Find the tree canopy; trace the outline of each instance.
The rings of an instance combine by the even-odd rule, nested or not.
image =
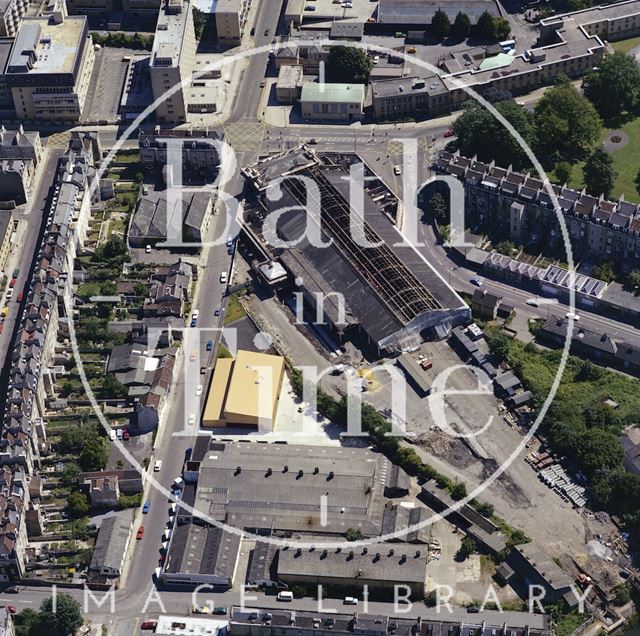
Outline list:
[[[453,38],[462,39],[468,37],[471,29],[471,23],[470,19],[468,15],[459,11],[452,26],[450,34]]]
[[[596,70],[592,70],[586,77],[583,83],[583,91],[602,116],[610,116],[619,114],[624,111],[629,112],[636,111],[640,98],[640,67],[633,57],[619,50],[610,55],[605,56]]]
[[[494,17],[486,10],[480,17],[477,24],[477,28],[481,36],[493,40],[504,40],[510,35],[511,29],[508,21],[502,17]]]
[[[442,9],[438,9],[434,14],[431,23],[432,28],[434,32],[438,37],[442,39],[447,37],[451,30],[451,24],[449,19],[446,13]]]
[[[583,171],[584,182],[586,186],[588,193],[595,196],[603,195],[608,198],[613,188],[616,176],[611,155],[602,148],[597,148],[588,158],[584,166]]]
[[[519,170],[530,165],[527,155],[514,137],[486,108],[475,102],[468,102],[463,113],[455,122],[453,128],[457,138],[458,146],[462,154],[468,156],[476,156],[482,161],[488,161],[495,160],[498,165],[505,167],[511,165],[514,169]],[[496,110],[517,130],[528,145],[533,144],[535,135],[532,115],[525,109],[512,101],[506,101],[496,104]]]
[[[90,471],[103,470],[107,464],[109,452],[108,442],[102,437],[95,437],[92,439],[87,440],[78,459],[78,462],[83,471]]]
[[[335,46],[331,48],[326,64],[327,79],[332,82],[353,83],[367,83],[373,62],[362,49],[349,46]]]
[[[538,152],[550,164],[563,160],[582,158],[589,152],[598,139],[601,131],[601,120],[593,104],[587,99],[564,76],[559,78],[554,87],[546,91],[535,107],[534,118],[536,127]]]
[[[80,604],[68,594],[58,593],[56,597],[55,609],[52,597],[42,600],[38,613],[28,607],[15,616],[16,636],[74,636],[84,622]]]

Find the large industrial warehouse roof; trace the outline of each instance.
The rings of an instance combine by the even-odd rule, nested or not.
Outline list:
[[[279,256],[287,267],[297,278],[326,286],[323,293],[337,292],[344,297],[349,323],[353,315],[373,340],[380,343],[426,314],[435,313],[443,314],[458,308],[468,312],[463,300],[459,297],[411,245],[399,245],[404,239],[370,196],[364,195],[364,213],[366,237],[370,243],[381,243],[374,247],[362,247],[353,240],[350,229],[349,181],[345,179],[347,172],[337,167],[305,167],[295,173],[312,179],[318,184],[321,196],[323,240],[333,239],[330,247],[316,247],[305,237],[295,246]],[[299,205],[307,202],[303,184],[296,177],[282,182],[283,199],[271,204],[274,210],[290,209],[281,215],[278,225],[278,233],[286,240],[292,242],[304,235],[307,217],[298,213]],[[308,269],[310,263],[319,275]]]
[[[367,449],[320,446],[212,442],[200,465],[195,510],[239,528],[272,528],[285,530],[342,534],[349,528],[359,528],[366,537],[380,534],[385,501],[384,490],[392,467],[383,455]],[[321,502],[326,495],[326,525],[321,524]]]

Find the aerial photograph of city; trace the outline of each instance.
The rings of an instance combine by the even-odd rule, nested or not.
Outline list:
[[[0,0],[0,636],[640,636],[640,0]]]

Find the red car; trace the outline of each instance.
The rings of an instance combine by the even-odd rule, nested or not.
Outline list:
[[[16,607],[11,605],[7,605],[7,610],[12,614],[13,614],[17,613],[17,609]]]
[[[12,278],[10,282],[9,287],[12,288],[15,286],[16,282],[17,282],[15,278]]]
[[[141,540],[143,538],[144,534],[144,527],[142,526],[140,526],[137,532],[136,538],[137,540]]]
[[[23,299],[23,291],[20,291],[18,294],[17,298],[17,302],[21,302]]]
[[[152,620],[148,620],[141,623],[141,629],[144,630],[153,630],[155,629],[157,625],[157,621]]]
[[[122,436],[123,440],[129,440],[130,438],[130,434],[127,428],[126,427],[123,431]]]
[[[454,136],[454,132],[453,129],[449,129],[447,130],[446,130],[443,136],[446,138]]]

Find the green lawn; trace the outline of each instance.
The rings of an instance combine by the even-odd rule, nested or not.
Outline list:
[[[611,43],[615,51],[620,51],[626,53],[636,46],[640,46],[640,36],[638,37],[632,38]]]
[[[635,187],[634,180],[640,168],[640,117],[624,123],[606,122],[606,126],[601,136],[601,142],[610,130],[622,130],[629,135],[629,140],[626,146],[614,151],[611,155],[613,160],[617,176],[611,196],[618,200],[623,193],[626,201],[640,202],[640,197]],[[569,187],[580,189],[584,186],[582,170],[585,162],[578,162],[572,166],[572,172]],[[556,176],[550,171],[549,176],[553,181]]]
[[[227,310],[225,317],[224,324],[227,325],[232,323],[239,319],[244,317],[246,313],[239,301],[237,294],[233,294],[229,299]]]

